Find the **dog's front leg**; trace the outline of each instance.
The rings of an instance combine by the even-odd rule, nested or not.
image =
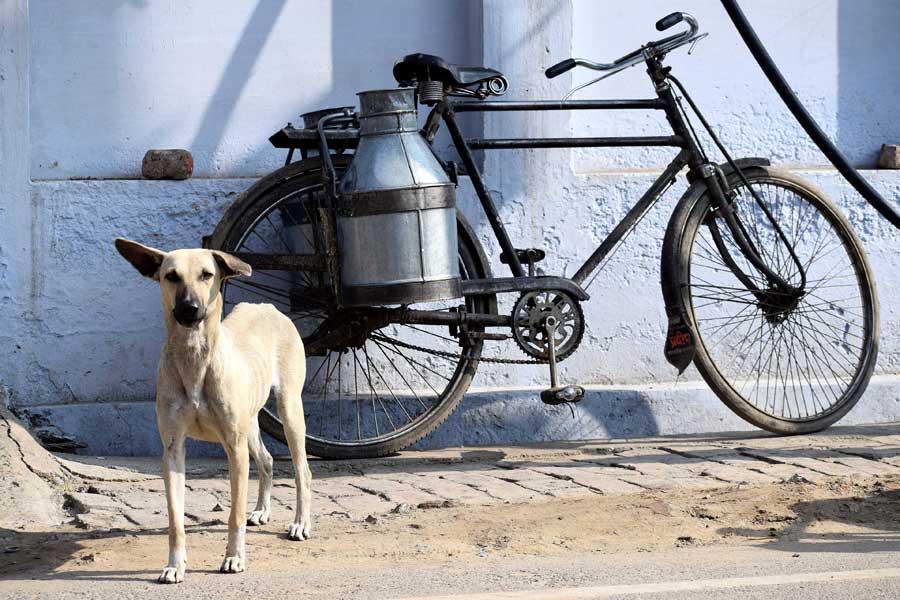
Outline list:
[[[184,525],[185,465],[185,436],[180,432],[175,433],[164,433],[162,439],[164,447],[163,462],[163,474],[166,492],[168,510],[169,528],[168,532],[169,550],[168,564],[163,570],[158,580],[162,583],[177,583],[183,581],[186,567],[186,551]]]
[[[245,540],[247,493],[249,474],[249,454],[247,437],[241,436],[226,442],[225,448],[228,459],[232,501],[228,525],[228,540],[225,558],[219,570],[224,573],[237,573],[245,570]]]

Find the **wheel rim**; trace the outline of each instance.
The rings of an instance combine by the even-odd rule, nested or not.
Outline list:
[[[776,218],[806,271],[806,295],[794,301],[775,289],[762,297],[752,294],[728,268],[717,249],[707,221],[699,226],[690,246],[689,289],[693,318],[699,340],[717,374],[742,401],[769,417],[783,421],[806,422],[822,419],[840,409],[865,381],[874,325],[873,301],[868,288],[864,262],[837,216],[808,192],[785,181],[753,179],[754,190]],[[787,248],[743,185],[734,201],[738,215],[765,262],[792,285],[800,285],[800,273]],[[716,218],[723,243],[742,270],[762,289],[768,288],[764,277],[743,257],[722,219],[707,212],[706,219]]]
[[[362,447],[388,442],[430,423],[448,398],[465,389],[481,351],[482,341],[468,342],[463,345],[449,334],[447,327],[416,325],[388,325],[343,348],[330,348],[321,356],[308,356],[303,398],[308,440],[329,446]],[[291,191],[279,197],[263,212],[225,242],[226,251],[268,253],[301,253],[322,252],[322,241],[317,234],[315,207],[322,198],[321,183],[315,183]],[[335,314],[333,306],[322,298],[330,282],[323,274],[256,270],[250,280],[233,279],[222,285],[226,311],[239,302],[270,302],[291,318],[306,343],[319,326]],[[415,304],[418,310],[450,310],[458,300]],[[471,257],[460,256],[460,276],[464,279],[475,277]],[[277,420],[273,397],[263,409]],[[349,311],[328,322],[345,321],[354,314]],[[476,310],[474,299],[467,299],[467,310]]]

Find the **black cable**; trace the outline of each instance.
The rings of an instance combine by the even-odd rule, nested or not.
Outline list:
[[[801,103],[789,86],[746,18],[736,0],[721,0],[722,4],[741,36],[743,40],[768,79],[788,108],[809,136],[843,176],[868,202],[875,209],[893,225],[900,230],[900,215],[849,163],[842,153],[828,138]]]

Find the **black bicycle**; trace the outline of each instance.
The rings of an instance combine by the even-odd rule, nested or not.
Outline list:
[[[456,212],[455,233],[459,285],[441,299],[411,295],[366,303],[366,290],[349,299],[342,291],[340,214],[355,214],[338,189],[374,118],[362,123],[353,108],[330,109],[304,115],[304,127],[287,126],[269,139],[277,147],[289,150],[285,166],[257,182],[232,205],[204,245],[237,254],[254,266],[253,279],[228,281],[223,290],[226,302],[271,301],[295,321],[307,348],[307,381],[304,394],[309,452],[324,457],[370,457],[388,454],[409,446],[435,429],[458,405],[482,361],[550,364],[551,387],[540,396],[547,403],[577,402],[585,395],[582,387],[557,384],[556,365],[577,350],[586,326],[580,304],[589,298],[584,285],[685,168],[690,185],[672,212],[662,248],[661,281],[669,327],[664,348],[668,360],[681,371],[692,362],[725,405],[755,426],[784,435],[820,431],[845,415],[863,394],[875,365],[878,341],[878,306],[870,269],[860,242],[845,218],[819,189],[756,158],[732,159],[680,82],[663,63],[667,53],[703,38],[694,17],[675,12],[655,24],[660,32],[683,22],[685,31],[647,44],[609,64],[567,58],[545,71],[550,78],[579,66],[603,73],[585,86],[642,63],[656,92],[651,99],[512,102],[486,99],[506,92],[507,80],[496,70],[450,64],[436,56],[409,55],[394,66],[395,78],[431,111],[418,136],[430,145],[442,123],[446,125],[462,163],[440,162],[451,181],[468,175],[494,233],[511,276],[493,277],[483,249],[463,214]],[[478,169],[473,149],[668,146],[679,149],[677,156],[571,278],[535,274],[535,265],[545,257],[543,249],[515,249]],[[466,112],[622,109],[662,110],[672,130],[672,136],[515,139],[465,139],[455,115]],[[486,359],[482,353],[485,343],[513,339],[528,359]],[[692,114],[727,160],[722,164],[711,162],[695,132]],[[412,211],[450,206],[424,193],[403,198]],[[259,415],[262,429],[283,440],[282,426],[270,406]],[[498,313],[497,294],[519,294],[510,314]],[[422,239],[423,257],[430,240]]]

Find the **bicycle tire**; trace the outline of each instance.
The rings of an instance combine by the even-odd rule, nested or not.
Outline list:
[[[438,396],[434,405],[403,427],[372,439],[347,441],[316,436],[308,424],[306,442],[308,453],[324,458],[336,459],[380,457],[394,453],[415,443],[433,431],[452,414],[467,390],[475,374],[483,344],[480,340],[459,349],[460,359],[447,384]],[[247,238],[251,227],[266,215],[271,215],[274,207],[298,190],[310,191],[321,187],[321,164],[316,158],[291,164],[265,177],[250,188],[230,207],[210,238],[208,246],[228,252],[238,250],[241,240]],[[462,214],[457,212],[460,267],[462,278],[490,278],[490,269],[485,255],[477,239]],[[259,412],[259,426],[275,439],[285,443],[283,427],[270,403]],[[474,296],[466,299],[467,310],[497,313],[495,296]],[[338,171],[345,169],[350,160],[345,157],[335,157],[335,166]],[[316,358],[307,357],[308,376],[315,371],[311,363]],[[304,406],[308,421],[310,407]]]
[[[814,242],[813,253],[804,255],[808,277],[807,292],[793,309],[769,300],[762,302],[737,287],[717,286],[729,290],[716,299],[710,295],[716,288],[697,273],[707,277],[711,252],[701,255],[704,220],[714,217],[709,191],[697,196],[691,206],[679,206],[681,220],[673,224],[679,232],[676,274],[681,300],[697,339],[694,364],[707,384],[734,413],[755,426],[774,433],[786,435],[809,433],[824,429],[845,416],[862,397],[875,366],[879,339],[877,294],[870,267],[860,241],[847,220],[825,194],[798,177],[774,169],[757,167],[743,171],[753,189],[781,191],[779,211],[785,212],[790,197],[799,198],[816,212],[801,224],[799,209],[790,208],[793,219],[779,220],[783,230],[797,234],[792,243],[808,250],[811,243],[802,239],[816,228],[809,224],[816,218],[819,228],[829,225],[849,262],[855,282],[850,282],[850,275],[841,275],[848,283],[832,284],[833,276],[827,274],[816,280],[811,267],[825,252],[823,242]],[[841,353],[850,355],[850,317],[846,317],[843,342],[839,339],[835,321],[826,321],[821,312],[827,308],[845,316],[851,309],[813,293],[825,289],[849,288],[839,293],[857,294],[861,303],[852,334],[860,339],[857,358],[850,370],[827,372],[827,366],[841,362]],[[723,323],[709,324],[714,318],[697,313],[715,310],[715,303],[743,305],[744,314],[726,325],[733,328],[715,339]],[[727,365],[716,347],[728,336],[743,345],[744,357],[738,366],[734,357]],[[791,263],[785,254],[777,260],[778,247],[757,242],[769,255],[771,261],[787,272]],[[745,194],[737,177],[732,177],[729,183],[747,202],[744,219],[751,210],[750,194]],[[764,341],[766,328],[781,328],[777,343]],[[757,344],[759,358],[752,368],[742,371]],[[822,409],[803,415],[800,400],[807,409],[809,400]],[[762,384],[766,383],[764,407],[760,406]],[[842,258],[837,244],[827,252]],[[759,236],[778,244],[774,233]],[[834,394],[834,401],[824,405],[820,399]],[[717,276],[727,283],[728,275],[722,268]],[[793,314],[797,324],[787,325]],[[754,222],[754,227],[763,228],[764,223]],[[779,400],[778,377],[782,382]],[[770,354],[763,366],[763,355]],[[769,385],[774,375],[776,385]],[[781,412],[775,410],[780,400]],[[787,364],[781,365],[783,355]]]

